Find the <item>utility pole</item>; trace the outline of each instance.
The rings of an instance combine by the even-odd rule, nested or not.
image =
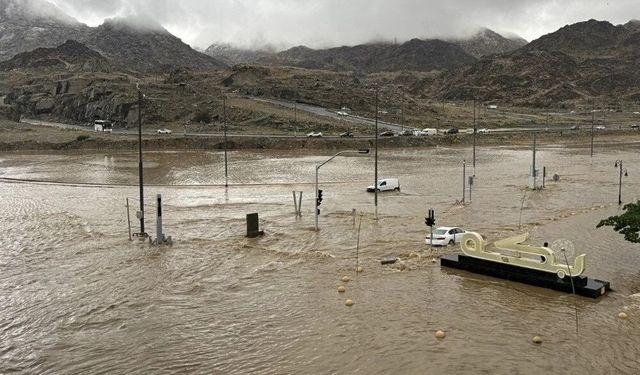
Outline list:
[[[294,101],[294,138],[298,137],[297,136],[298,123],[297,120],[297,101]]]
[[[590,154],[591,160],[593,157],[594,137],[595,115],[595,99],[594,97],[592,104],[592,115],[591,134],[591,141]]]
[[[374,217],[376,221],[378,218],[378,86],[376,83],[375,90],[375,142],[374,147],[375,145],[374,172],[374,199],[375,213]]]
[[[144,206],[143,173],[142,143],[142,132],[141,109],[143,100],[143,96],[138,85],[138,130],[139,152],[139,188],[140,210],[139,218],[140,220],[140,237],[146,237],[144,225]]]
[[[462,198],[462,202],[464,205],[465,201],[465,196],[466,170],[466,162],[467,161],[463,160],[463,175],[462,180],[463,184],[462,185],[462,194],[463,192]]]
[[[473,174],[475,177],[476,165],[476,136],[477,132],[476,115],[476,100],[474,96],[473,103]]]
[[[405,119],[404,108],[405,94],[404,90],[404,86],[401,86],[402,93],[401,108],[401,121],[402,131],[404,132]]]
[[[225,188],[229,187],[228,186],[228,163],[227,142],[227,131],[226,110],[226,99],[227,98],[223,97],[223,121],[224,143],[224,153],[225,175]]]

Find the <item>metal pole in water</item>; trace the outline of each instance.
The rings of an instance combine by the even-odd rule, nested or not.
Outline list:
[[[302,217],[301,211],[302,203],[302,199],[303,191],[300,191],[298,205],[298,216]]]
[[[315,219],[315,231],[318,231],[318,171],[319,167],[320,166],[316,165],[315,172],[315,202],[314,207],[315,207],[314,211]]]
[[[127,215],[128,231],[129,241],[132,241],[131,225],[130,218],[129,202],[129,198],[127,196],[126,201]]]
[[[157,194],[156,201],[157,199],[157,206],[156,227],[156,244],[159,245],[163,243],[165,239],[164,236],[162,228],[162,213],[161,194]]]
[[[477,132],[476,113],[476,100],[474,97],[473,104],[473,173],[475,176],[476,166],[476,136]]]
[[[591,135],[591,140],[590,157],[593,158],[594,135],[595,117],[595,99],[593,99],[592,110],[592,116]]]
[[[296,216],[298,216],[298,207],[297,202],[296,191],[292,191],[293,195],[294,207]]]

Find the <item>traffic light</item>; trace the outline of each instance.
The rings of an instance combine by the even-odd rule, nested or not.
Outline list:
[[[433,209],[429,209],[428,213],[428,217],[425,217],[425,223],[426,225],[431,227],[435,225],[435,218],[434,211]]]
[[[316,207],[320,206],[323,199],[322,197],[323,193],[323,190],[319,189],[316,203]]]

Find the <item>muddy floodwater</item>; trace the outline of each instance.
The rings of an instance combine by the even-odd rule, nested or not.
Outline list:
[[[173,247],[151,247],[148,242],[128,241],[125,199],[137,206],[137,153],[0,153],[0,374],[362,374],[640,374],[640,294],[640,250],[640,246],[628,243],[610,228],[595,228],[600,219],[622,212],[617,204],[619,175],[613,163],[621,158],[629,175],[622,180],[622,198],[626,203],[640,198],[640,147],[597,149],[592,160],[588,149],[545,145],[537,152],[537,166],[547,168],[546,189],[534,192],[525,190],[531,157],[530,148],[491,147],[478,149],[473,190],[463,206],[455,203],[462,199],[462,160],[466,158],[466,174],[474,173],[471,148],[394,149],[380,151],[379,177],[398,177],[402,191],[379,194],[378,217],[375,221],[374,195],[365,191],[373,181],[373,156],[341,155],[319,169],[320,188],[324,191],[318,232],[314,231],[313,197],[315,165],[333,155],[270,151],[229,153],[229,186],[226,190],[222,152],[145,152],[146,228],[154,238],[155,194],[163,194],[165,233],[173,237]],[[431,259],[457,250],[453,247],[439,248],[432,255],[423,241],[427,230],[423,220],[429,207],[435,209],[437,225],[451,225],[481,232],[491,241],[528,230],[535,245],[566,238],[575,246],[567,252],[587,255],[587,275],[612,282],[613,293],[595,300],[442,267]],[[264,237],[245,239],[245,214],[258,212]],[[303,191],[302,218],[295,217],[292,191]],[[401,258],[395,265],[380,265],[380,259],[388,254]],[[358,262],[365,272],[354,273],[359,228]],[[134,208],[131,217],[134,231],[140,231]],[[446,339],[435,339],[436,330],[446,331]],[[531,342],[536,334],[544,340],[539,346]],[[347,287],[344,295],[336,292],[339,285]],[[617,318],[624,310],[629,319]],[[345,307],[347,297],[356,303]]]

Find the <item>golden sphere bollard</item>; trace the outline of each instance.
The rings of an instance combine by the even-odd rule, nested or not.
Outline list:
[[[344,293],[346,290],[347,289],[343,286],[339,286],[337,289],[338,292],[340,293]]]
[[[440,330],[439,330],[435,333],[435,337],[439,339],[444,339],[446,335],[444,331]]]
[[[356,272],[360,273],[363,272],[363,267],[359,266],[356,268]]]
[[[345,302],[345,305],[349,307],[350,307],[354,305],[354,303],[351,299],[347,299]]]
[[[533,343],[537,344],[541,344],[543,342],[541,337],[539,336],[534,336],[532,339]]]
[[[349,282],[350,280],[351,279],[347,276],[343,276],[342,279],[343,282]]]
[[[618,318],[623,319],[627,319],[628,317],[628,316],[625,312],[621,312],[618,314]]]

